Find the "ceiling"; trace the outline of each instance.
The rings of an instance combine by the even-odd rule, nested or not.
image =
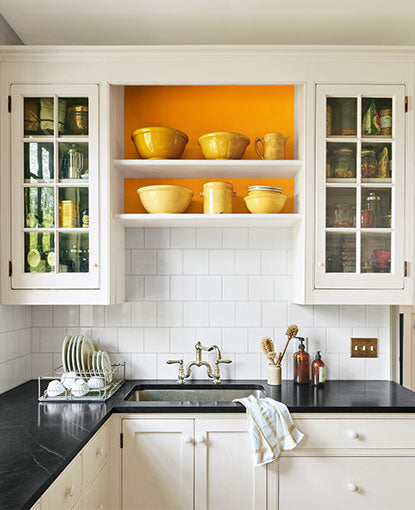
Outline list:
[[[411,0],[350,0],[344,1],[330,0],[125,0],[0,0],[0,12],[25,44],[79,45],[188,44],[311,44],[415,45],[415,2]]]

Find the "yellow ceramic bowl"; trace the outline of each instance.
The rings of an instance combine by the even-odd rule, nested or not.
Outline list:
[[[254,214],[266,214],[279,213],[283,208],[287,200],[287,196],[281,194],[273,192],[274,193],[262,193],[251,195],[244,197],[245,202],[250,212]]]
[[[134,144],[139,156],[144,159],[179,159],[183,152],[188,141],[188,136],[184,133],[176,129],[165,127],[147,127],[134,130],[131,136]]]
[[[230,132],[216,132],[203,135],[197,140],[201,148],[203,156],[207,159],[242,159],[246,149],[250,142],[248,137],[242,134]]]
[[[148,213],[170,213],[168,214],[182,213],[187,209],[193,196],[193,191],[184,187],[172,185],[155,185],[151,186],[148,186],[137,189],[137,192],[142,204]]]

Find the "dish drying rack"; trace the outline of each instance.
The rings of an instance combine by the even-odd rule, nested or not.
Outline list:
[[[76,371],[77,378],[83,378],[86,383],[90,377],[100,377],[105,381],[105,385],[101,388],[90,388],[88,394],[83,396],[74,396],[70,389],[65,389],[65,393],[53,397],[48,395],[46,390],[50,381],[55,380],[60,380],[65,371],[62,365],[42,375],[38,379],[38,400],[42,402],[60,402],[64,403],[71,402],[87,402],[106,401],[125,383],[125,374],[126,362],[111,364],[111,372],[99,373],[90,370],[86,371]]]

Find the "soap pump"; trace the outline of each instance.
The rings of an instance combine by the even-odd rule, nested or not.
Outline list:
[[[323,361],[321,359],[321,352],[317,351],[315,355],[315,359],[312,363],[312,382],[313,386],[319,386],[324,385],[325,381],[325,365]]]
[[[300,337],[296,337],[299,341],[298,351],[294,353],[293,359],[294,365],[293,369],[294,377],[294,383],[301,384],[306,384],[310,383],[310,355],[305,351],[304,338]]]

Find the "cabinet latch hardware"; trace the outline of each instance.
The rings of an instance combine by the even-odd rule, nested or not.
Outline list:
[[[407,277],[408,275],[408,262],[406,261],[404,261],[404,277]]]
[[[9,277],[13,276],[12,275],[12,261],[9,261]]]
[[[11,110],[12,99],[10,94],[8,97],[8,111],[10,114]]]
[[[405,96],[404,103],[404,111],[405,113],[408,112],[408,96]]]
[[[122,450],[123,446],[123,433],[120,433],[120,447]]]

